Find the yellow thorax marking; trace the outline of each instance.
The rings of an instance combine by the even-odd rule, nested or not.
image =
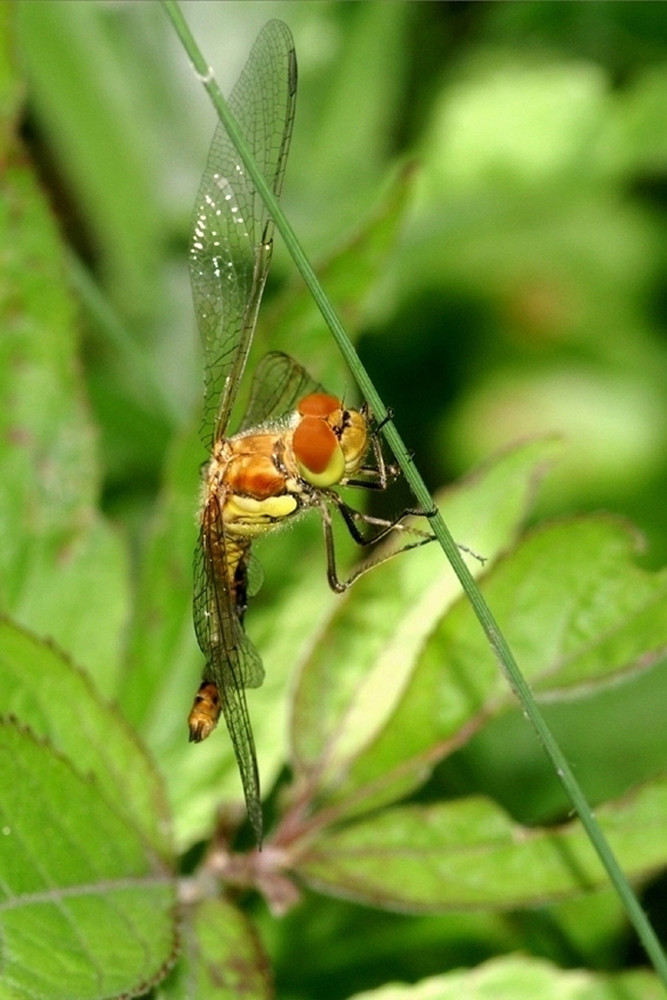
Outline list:
[[[228,532],[241,534],[246,536],[258,535],[274,526],[273,522],[291,515],[297,509],[297,500],[293,496],[286,494],[261,500],[236,494],[229,494],[226,499],[224,511],[225,528]]]

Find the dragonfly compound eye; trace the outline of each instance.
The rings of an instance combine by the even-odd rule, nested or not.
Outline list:
[[[325,487],[341,482],[343,478],[352,476],[359,470],[368,449],[369,439],[368,420],[364,410],[347,409],[339,399],[325,393],[313,393],[303,398],[299,403],[297,413],[303,417],[295,433],[295,452],[298,462],[306,468],[300,470],[304,478],[314,486]],[[313,432],[311,446],[311,432],[307,429],[315,424],[309,418],[318,418],[332,430],[338,441],[345,468],[340,470],[339,459],[332,444],[325,443],[330,440],[321,429]],[[313,479],[312,472],[319,476],[324,474],[330,462],[331,470],[325,479]]]
[[[298,405],[298,412],[303,416],[309,416],[323,418],[329,418],[338,411],[342,411],[342,406],[341,401],[330,395],[322,392],[313,393],[301,399]]]
[[[339,482],[345,473],[345,459],[338,439],[332,428],[323,416],[303,416],[293,434],[293,450],[301,476],[311,485],[321,488],[329,487]]]

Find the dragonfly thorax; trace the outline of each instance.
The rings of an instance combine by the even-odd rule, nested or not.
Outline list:
[[[341,401],[325,393],[312,393],[300,401],[295,417],[297,422],[293,432],[292,446],[299,473],[306,482],[317,488],[327,488],[341,482],[358,471],[368,448],[368,427],[366,418],[362,412],[346,408]]]

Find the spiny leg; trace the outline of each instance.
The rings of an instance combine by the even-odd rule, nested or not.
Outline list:
[[[328,499],[338,510],[350,535],[356,543],[362,547],[367,547],[380,541],[395,531],[402,531],[418,538],[391,552],[365,562],[343,581],[339,578],[336,566],[335,543],[330,509],[325,501],[320,504],[327,558],[327,577],[331,589],[338,593],[344,592],[349,586],[370,569],[382,564],[401,552],[420,547],[434,540],[434,536],[404,523],[405,513],[393,520],[379,518],[364,514],[348,506],[335,492],[331,491],[328,495]],[[357,520],[381,528],[371,537],[364,535],[359,529]]]

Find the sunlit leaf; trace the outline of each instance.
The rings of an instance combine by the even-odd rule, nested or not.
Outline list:
[[[595,888],[606,883],[606,876],[588,838],[577,821],[554,829],[527,828],[515,823],[489,799],[471,798],[434,805],[397,807],[337,831],[324,833],[299,860],[299,874],[317,888],[371,905],[413,912],[433,912],[466,907],[505,907],[535,905],[546,900]],[[628,876],[650,873],[667,862],[664,828],[667,814],[667,783],[663,778],[616,802],[600,807],[595,815]]]
[[[436,546],[428,546],[400,556],[366,575],[340,599],[324,632],[320,634],[304,667],[295,696],[292,724],[295,758],[299,774],[314,771],[320,784],[339,781],[339,771],[347,772],[353,760],[384,737],[391,743],[395,736],[390,719],[403,718],[402,703],[413,687],[421,688],[420,682],[410,680],[423,645],[445,612],[459,596],[459,584]],[[448,492],[441,507],[455,537],[491,561],[513,541],[528,508],[541,475],[554,453],[553,442],[532,442],[514,449]],[[424,706],[433,719],[422,734],[422,718],[411,720],[417,742],[446,737],[437,724],[440,702],[426,699]],[[416,771],[398,778],[395,786],[384,785],[383,795],[393,799],[423,777],[423,761]],[[395,755],[408,756],[410,741],[404,742],[401,734]],[[471,569],[479,574],[483,567],[469,556]],[[365,808],[371,805],[368,788],[363,796]],[[431,737],[434,726],[440,736]]]
[[[526,65],[510,63],[503,67],[490,65],[471,79],[462,80],[448,90],[434,124],[435,141],[440,143],[439,169],[442,173],[441,182],[445,187],[464,187],[483,188],[496,181],[497,171],[516,182],[537,185],[552,182],[579,164],[583,149],[594,150],[600,123],[609,100],[607,75],[594,64],[581,63],[577,65],[546,61],[538,64]],[[539,127],[546,117],[550,122],[549,130]]]
[[[667,643],[667,624],[664,614],[667,574],[649,574],[632,564],[633,540],[626,527],[612,518],[590,518],[550,525],[528,536],[515,551],[500,561],[483,584],[484,593],[524,673],[538,690],[556,694],[614,681],[647,668],[662,656]],[[469,605],[461,600],[433,629],[388,724],[350,767],[344,782],[339,782],[336,798],[351,794],[367,808],[372,802],[371,788],[381,795],[392,787],[392,770],[402,782],[411,774],[423,780],[424,770],[470,737],[486,719],[514,700]]]
[[[460,970],[422,980],[414,984],[392,984],[370,991],[356,994],[349,1000],[459,1000],[464,997],[468,1000],[482,1000],[506,998],[513,1000],[577,1000],[638,1000],[657,1000],[662,994],[662,987],[653,974],[643,971],[612,975],[605,975],[577,969],[562,970],[544,961],[517,955],[495,959],[473,969]]]

